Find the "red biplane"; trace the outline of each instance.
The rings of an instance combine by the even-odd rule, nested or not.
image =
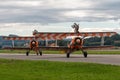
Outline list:
[[[71,53],[75,51],[81,50],[85,58],[86,56],[87,58],[87,52],[84,50],[91,49],[97,49],[101,48],[99,49],[106,48],[113,48],[113,46],[92,46],[86,47],[88,46],[83,46],[84,40],[85,38],[89,36],[92,37],[97,37],[95,36],[100,37],[111,36],[117,34],[116,32],[80,32],[78,31],[79,27],[79,25],[75,24],[73,24],[75,25],[71,27],[75,28],[74,32],[39,32],[35,30],[33,33],[33,37],[4,37],[4,39],[9,40],[30,40],[30,44],[29,47],[25,48],[21,48],[13,47],[14,48],[7,47],[4,49],[14,49],[27,50],[26,55],[28,56],[31,50],[33,50],[38,54],[36,55],[40,54],[42,57],[42,50],[55,50],[59,51],[57,50],[64,51],[66,53],[66,57],[69,58]],[[53,47],[48,46],[40,47],[38,44],[38,40],[61,40],[67,37],[70,36],[75,36],[71,41],[70,45],[69,43],[68,46],[62,47],[57,46]],[[82,35],[82,39],[81,37]]]

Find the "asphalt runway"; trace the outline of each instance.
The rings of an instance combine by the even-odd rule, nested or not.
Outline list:
[[[90,55],[89,53],[87,58],[84,58],[82,54],[71,54],[70,58],[66,58],[66,54],[43,54],[43,56],[38,56],[34,54],[29,54],[31,55],[27,56],[24,54],[8,54],[10,53],[6,54],[0,53],[0,58],[8,59],[12,59],[25,60],[42,60],[55,61],[70,62],[85,62],[94,63],[107,64],[116,65],[120,65],[120,55]]]

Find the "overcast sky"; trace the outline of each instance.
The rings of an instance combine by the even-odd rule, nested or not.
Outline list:
[[[0,35],[4,35],[15,34],[24,36],[27,35],[32,35],[32,31],[35,29],[36,29],[43,32],[43,31],[47,32],[48,31],[52,32],[56,31],[61,32],[68,32],[72,31],[71,25],[75,22],[79,24],[80,24],[80,30],[81,32],[98,31],[116,31],[120,33],[120,0],[0,0]]]

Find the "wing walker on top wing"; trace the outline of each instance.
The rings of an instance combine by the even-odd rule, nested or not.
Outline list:
[[[42,57],[42,50],[55,50],[59,51],[57,50],[64,51],[66,53],[66,57],[69,58],[71,53],[75,51],[81,50],[85,58],[86,58],[88,53],[87,52],[86,50],[89,49],[98,49],[107,48],[111,48],[114,46],[83,46],[84,40],[85,38],[89,36],[94,37],[103,37],[108,36],[108,37],[116,34],[116,32],[79,32],[79,24],[74,23],[72,26],[72,27],[74,30],[74,32],[38,32],[36,29],[33,33],[33,36],[29,37],[28,36],[24,37],[20,36],[21,37],[6,37],[5,35],[4,39],[9,40],[30,40],[29,45],[29,47],[23,48],[14,47],[10,48],[11,47],[7,47],[4,49],[11,49],[15,50],[13,49],[27,50],[26,55],[28,56],[31,50],[35,51],[38,56],[40,54]],[[38,45],[38,41],[41,40],[61,40],[69,36],[74,36],[74,37],[71,41],[69,45],[68,43],[68,46],[63,47],[53,46],[55,47],[51,46],[53,47],[47,46],[43,46],[43,47]]]

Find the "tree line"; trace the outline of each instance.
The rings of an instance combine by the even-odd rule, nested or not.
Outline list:
[[[111,45],[116,46],[120,46],[120,35],[119,34],[115,34],[117,35],[114,35],[110,37],[105,37],[104,40],[104,45]],[[84,45],[87,46],[96,46],[101,45],[101,37],[94,37],[86,39]]]

